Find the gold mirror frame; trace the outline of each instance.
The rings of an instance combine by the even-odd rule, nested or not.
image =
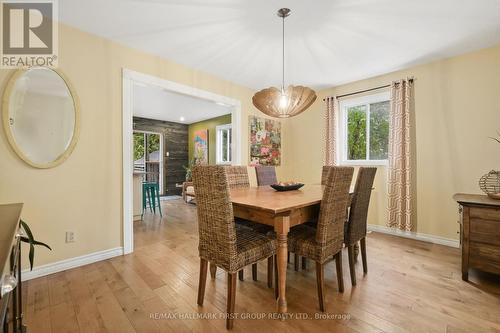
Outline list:
[[[2,120],[5,133],[12,149],[23,161],[34,168],[45,169],[56,167],[66,161],[73,151],[79,138],[80,120],[80,107],[78,98],[72,85],[63,73],[56,69],[45,67],[30,67],[16,70],[9,79],[2,98]],[[58,75],[63,80],[67,87],[72,98],[75,114],[75,120],[72,138],[66,150],[58,156],[55,160],[48,163],[38,163],[34,162],[27,157],[19,146],[18,146],[10,128],[9,117],[10,110],[9,109],[11,94],[17,80],[29,70],[37,68],[42,68],[51,70]]]

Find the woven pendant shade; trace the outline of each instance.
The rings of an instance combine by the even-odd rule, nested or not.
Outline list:
[[[285,118],[291,117],[299,114],[313,104],[317,97],[315,91],[307,87],[290,85],[285,90],[285,18],[290,15],[291,10],[287,8],[280,8],[277,13],[278,17],[282,18],[283,36],[282,40],[283,44],[282,52],[282,84],[281,89],[273,87],[264,89],[258,92],[253,96],[252,101],[255,107],[263,113],[272,117]]]
[[[261,90],[254,95],[252,99],[254,106],[262,112],[273,117],[285,118],[294,116],[299,114],[313,104],[317,97],[315,91],[307,87],[301,86],[288,86],[285,92],[287,99],[287,105],[284,107],[280,106],[281,89],[273,87]]]

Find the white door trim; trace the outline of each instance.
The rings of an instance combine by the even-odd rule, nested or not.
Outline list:
[[[133,252],[133,188],[132,184],[133,180],[133,152],[132,140],[133,124],[133,96],[132,91],[134,82],[156,86],[170,91],[204,99],[206,100],[225,105],[231,108],[233,139],[233,164],[241,164],[242,142],[241,135],[242,131],[241,124],[241,101],[221,95],[210,92],[138,72],[124,68],[122,68],[122,135],[123,151],[122,170],[123,174],[122,178],[123,186],[122,202],[123,212],[123,247],[124,255]]]

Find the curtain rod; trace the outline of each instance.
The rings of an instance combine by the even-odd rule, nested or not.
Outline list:
[[[387,85],[380,86],[372,88],[354,92],[336,96],[336,98],[341,98],[349,96],[363,93],[381,89],[391,87],[391,84],[387,84]],[[415,79],[411,78],[407,81],[413,82],[414,80]],[[325,98],[322,100],[324,101],[327,99]]]

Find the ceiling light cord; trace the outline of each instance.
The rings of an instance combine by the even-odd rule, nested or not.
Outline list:
[[[285,16],[283,16],[282,19],[282,93],[286,92],[285,91],[285,83],[284,85],[285,79]]]

